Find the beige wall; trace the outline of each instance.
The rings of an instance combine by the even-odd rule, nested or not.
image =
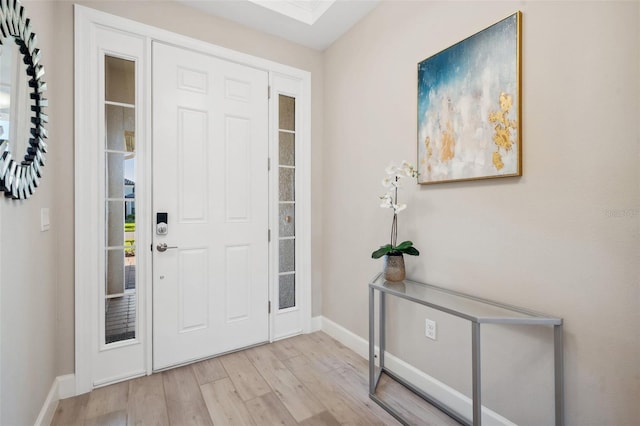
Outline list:
[[[47,158],[47,164],[43,172],[44,177],[34,196],[28,200],[18,201],[0,198],[0,286],[0,317],[1,355],[0,375],[1,411],[0,424],[33,424],[58,372],[56,365],[56,312],[57,260],[56,243],[59,231],[57,225],[59,218],[56,209],[56,185],[58,170],[62,167],[53,148]],[[54,32],[53,5],[44,3],[36,9],[25,2],[34,27],[39,29],[39,46],[43,52],[52,52],[56,46],[52,36]],[[40,232],[40,208],[49,208],[52,226],[48,232]],[[58,78],[49,54],[42,57],[46,72],[45,81],[49,82]],[[49,111],[52,123],[48,128],[54,134],[58,128],[56,111]],[[51,91],[46,94],[54,105],[55,94]]]
[[[384,168],[391,161],[416,160],[416,63],[520,9],[523,13],[523,117],[524,177],[426,186],[410,185],[401,192],[401,200],[410,206],[399,217],[399,241],[411,238],[422,253],[419,258],[407,258],[408,276],[472,294],[565,317],[567,423],[573,425],[632,425],[640,419],[640,332],[639,151],[639,2],[417,2],[387,1],[325,52],[324,160],[332,167],[324,173],[323,248],[323,315],[365,338],[367,334],[367,283],[381,268],[381,262],[368,258],[371,251],[387,241],[391,218],[388,211],[377,208]],[[551,386],[550,334],[526,328],[522,338],[512,328],[504,329],[487,327],[483,359],[486,404],[520,424],[552,424]],[[428,372],[469,394],[469,327],[434,313],[404,306],[392,306],[395,320],[389,331],[391,348]],[[440,340],[428,344],[424,336],[424,317],[433,315],[439,322]]]

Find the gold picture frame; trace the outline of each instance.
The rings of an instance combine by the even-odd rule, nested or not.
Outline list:
[[[417,118],[418,183],[426,184],[517,176],[522,176],[521,28],[522,13],[518,11],[493,25],[418,63]]]

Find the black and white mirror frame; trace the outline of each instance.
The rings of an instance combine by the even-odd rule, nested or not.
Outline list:
[[[28,145],[25,153],[13,153],[11,141],[0,139],[0,190],[5,192],[5,196],[15,199],[27,199],[34,193],[39,184],[45,162],[47,131],[43,124],[48,123],[48,116],[43,113],[43,108],[49,105],[43,95],[47,87],[43,79],[44,73],[44,66],[40,63],[41,53],[37,46],[37,35],[32,31],[30,19],[26,17],[25,9],[18,0],[0,0],[0,44],[4,45],[15,42],[18,46],[26,67],[30,97],[32,101]]]

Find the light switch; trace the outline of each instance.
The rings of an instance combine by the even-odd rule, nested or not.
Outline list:
[[[50,226],[50,219],[49,208],[41,208],[41,231],[44,232],[49,230]]]

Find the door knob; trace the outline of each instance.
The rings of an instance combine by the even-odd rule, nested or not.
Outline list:
[[[174,249],[178,247],[176,246],[167,246],[167,244],[165,243],[161,243],[156,246],[158,252],[164,252],[169,249]]]

